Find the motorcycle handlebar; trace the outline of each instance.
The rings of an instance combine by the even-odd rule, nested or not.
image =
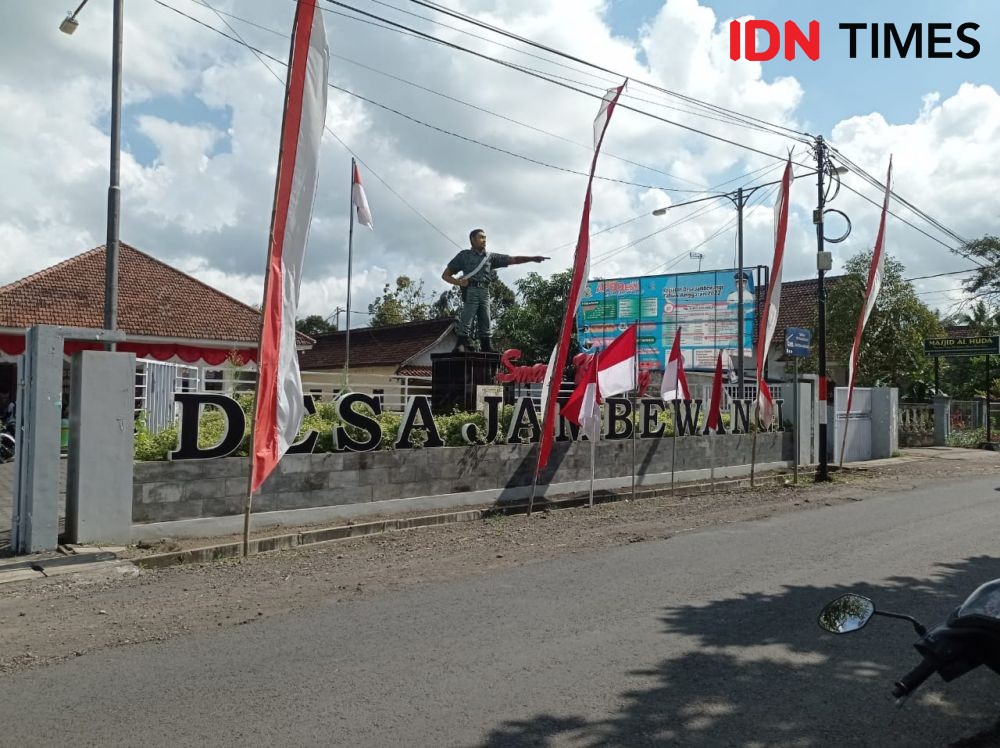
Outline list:
[[[924,658],[919,664],[908,673],[900,678],[894,685],[892,695],[897,698],[901,698],[908,695],[915,690],[931,675],[937,670],[937,667],[930,659]]]

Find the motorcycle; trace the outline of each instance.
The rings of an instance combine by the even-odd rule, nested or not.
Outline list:
[[[899,706],[935,672],[946,682],[950,682],[984,664],[1000,675],[1000,579],[983,584],[948,616],[947,620],[930,631],[912,616],[879,610],[871,599],[857,594],[846,594],[830,602],[820,613],[818,623],[823,630],[836,634],[852,633],[863,628],[876,616],[905,620],[911,623],[920,639],[913,645],[923,660],[893,684],[892,693]]]
[[[14,458],[16,442],[15,440],[16,424],[15,418],[11,417],[6,422],[0,432],[0,463],[8,462]]]

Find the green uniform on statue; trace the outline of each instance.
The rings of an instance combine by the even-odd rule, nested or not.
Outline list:
[[[479,228],[469,233],[471,248],[459,252],[448,264],[442,275],[443,280],[462,289],[463,306],[456,320],[458,340],[454,351],[465,352],[471,344],[471,325],[475,318],[480,342],[480,351],[493,352],[491,340],[490,302],[489,283],[492,270],[516,264],[539,262],[550,258],[542,256],[514,256],[486,253],[486,233]],[[456,273],[461,273],[461,277],[455,278]]]

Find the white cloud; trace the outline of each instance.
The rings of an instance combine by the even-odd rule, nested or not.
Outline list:
[[[123,156],[122,239],[251,304],[260,296],[277,156],[282,86],[248,51],[151,2],[127,4],[125,55],[126,140],[142,138],[155,152],[152,160]],[[552,254],[552,262],[507,270],[508,282],[533,269],[550,274],[570,265],[585,178],[542,167],[444,135],[332,90],[326,123],[398,192],[451,239],[444,238],[390,193],[368,169],[362,171],[378,231],[355,234],[353,307],[363,310],[385,282],[402,273],[422,278],[431,292],[441,289],[440,271],[474,225],[488,229],[493,250],[518,254]],[[88,4],[73,38],[57,32],[63,6],[40,2],[14,6],[0,34],[0,64],[9,72],[0,88],[3,190],[0,194],[0,241],[9,260],[0,267],[2,284],[103,242],[107,181],[110,14],[103,4]],[[724,19],[694,0],[668,0],[635,40],[612,35],[601,0],[470,0],[461,7],[492,22],[640,79],[799,130],[804,89],[794,78],[762,79],[760,65],[729,61]],[[831,141],[881,179],[890,152],[895,153],[898,191],[968,237],[998,230],[990,167],[1000,154],[1000,98],[990,86],[965,85],[959,91],[930,93],[912,107],[919,113],[911,123],[890,123],[877,113],[861,113],[834,128]],[[588,142],[597,101],[470,56],[327,14],[332,52],[583,144]],[[665,187],[697,189],[770,164],[768,159],[622,109],[615,115],[598,171],[603,176]],[[567,169],[587,170],[588,150],[421,91],[334,58],[332,82],[443,128]],[[646,272],[673,262],[736,217],[731,204],[671,209],[662,219],[647,216],[594,237],[594,273],[607,277]],[[309,249],[301,312],[327,314],[346,301],[346,249],[350,155],[330,135],[324,140],[319,195]],[[624,103],[779,155],[792,144],[783,138],[690,114],[690,104],[634,83]],[[696,195],[603,182],[595,184],[595,231]],[[787,274],[789,279],[814,275],[813,182],[808,178],[795,185]],[[571,79],[594,94],[615,80],[568,62],[571,70],[399,15],[399,20],[497,56]],[[960,263],[942,247],[896,222],[890,224],[889,249],[920,276]],[[834,205],[852,215],[854,235],[835,249],[838,263],[873,240],[877,209],[844,191]],[[746,262],[753,265],[770,261],[771,200],[746,215]],[[290,28],[292,4],[229,0],[218,7],[279,31]],[[731,265],[734,256],[731,230],[702,245],[705,268]],[[281,59],[287,55],[287,41],[232,20],[248,41]],[[191,0],[168,1],[219,28],[219,18]],[[697,211],[695,218],[622,250],[610,253]],[[878,193],[852,178],[847,183],[878,201]],[[674,269],[693,270],[694,262],[684,258]],[[779,178],[778,168],[760,175],[764,181]],[[610,153],[659,170],[628,165]]]

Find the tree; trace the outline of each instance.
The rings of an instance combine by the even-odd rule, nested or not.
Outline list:
[[[423,281],[415,282],[407,276],[400,276],[395,279],[394,289],[392,284],[385,284],[382,295],[378,297],[367,308],[371,315],[370,326],[375,327],[397,325],[414,321],[422,321],[432,318],[431,309],[432,305],[428,300],[423,289]]]
[[[942,360],[941,387],[944,393],[956,399],[966,400],[985,396],[987,376],[987,360],[985,356],[946,358]],[[948,320],[948,324],[966,325],[969,329],[968,335],[996,335],[1000,329],[1000,322],[995,308],[986,302],[980,300],[968,311],[952,315]],[[990,371],[991,378],[995,378],[996,371]],[[996,391],[995,383],[992,392]]]
[[[533,272],[516,282],[516,296],[499,314],[495,325],[497,337],[511,346],[522,350],[522,363],[546,362],[557,342],[563,318],[572,272],[568,270],[556,274],[547,279]],[[570,357],[576,351],[570,350]]]
[[[941,324],[934,313],[919,299],[911,283],[903,278],[905,265],[888,255],[884,261],[881,287],[875,306],[865,328],[859,355],[856,384],[864,386],[886,385],[898,387],[904,397],[924,399],[932,389],[933,379],[932,364],[923,353],[923,339],[943,334]],[[851,258],[845,265],[846,274],[829,292],[827,304],[827,360],[848,363],[863,302],[872,255],[871,251],[862,251]],[[817,370],[815,353],[807,362],[807,370]]]
[[[996,332],[998,320],[996,310],[988,306],[984,301],[980,300],[974,305],[970,311],[957,314],[955,320],[957,324],[968,326],[974,335],[991,335]]]
[[[995,306],[1000,300],[1000,237],[988,235],[969,242],[959,249],[956,253],[979,265],[974,275],[964,283],[965,290],[977,298],[984,298],[989,301]]]
[[[310,315],[304,318],[296,320],[296,329],[297,331],[314,338],[318,335],[336,331],[337,326],[329,322],[323,317],[319,315]]]

